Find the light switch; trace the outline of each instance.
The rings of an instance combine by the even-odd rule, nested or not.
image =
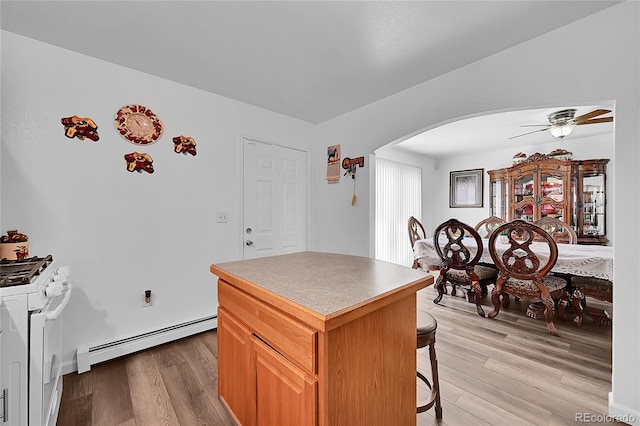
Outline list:
[[[228,213],[226,212],[218,212],[217,215],[217,223],[228,223]]]

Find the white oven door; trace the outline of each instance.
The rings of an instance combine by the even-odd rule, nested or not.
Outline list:
[[[61,293],[52,299],[43,310],[32,312],[31,319],[30,348],[29,352],[30,362],[29,385],[29,426],[52,426],[56,424],[59,406],[62,394],[62,379],[61,375],[62,355],[62,332],[61,315],[70,298],[72,289],[70,282],[65,284]]]
[[[7,394],[4,390],[2,384],[2,341],[2,336],[4,331],[2,327],[2,315],[0,315],[0,419],[3,423],[7,419],[7,415],[6,410],[7,410],[5,402],[6,402]],[[0,306],[2,303],[2,299],[0,296]]]

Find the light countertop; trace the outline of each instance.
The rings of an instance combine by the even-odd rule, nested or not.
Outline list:
[[[327,316],[351,309],[412,287],[417,291],[433,283],[433,276],[423,271],[365,257],[319,252],[303,252],[298,253],[215,264],[211,265],[211,272],[226,281],[239,281],[249,285],[255,285],[321,315]]]

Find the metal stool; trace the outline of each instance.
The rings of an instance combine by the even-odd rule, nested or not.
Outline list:
[[[417,348],[419,349],[428,346],[431,366],[433,384],[421,373],[417,370],[417,377],[424,382],[431,391],[430,397],[424,402],[417,406],[417,413],[425,412],[435,404],[436,418],[442,419],[442,411],[440,395],[437,360],[435,348],[435,341],[437,325],[436,319],[430,314],[419,311],[417,323]]]

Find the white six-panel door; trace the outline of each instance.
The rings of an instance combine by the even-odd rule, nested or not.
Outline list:
[[[247,139],[243,139],[244,173],[244,216],[243,235],[244,259],[304,251],[307,249],[307,152]]]

